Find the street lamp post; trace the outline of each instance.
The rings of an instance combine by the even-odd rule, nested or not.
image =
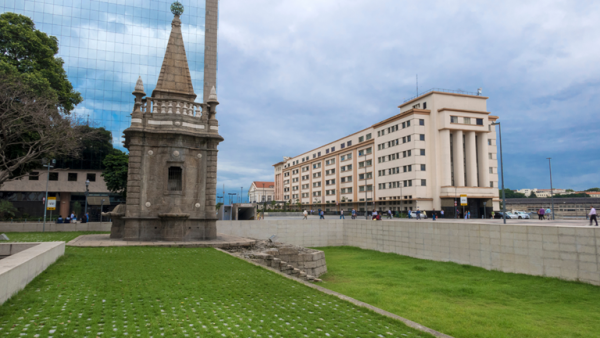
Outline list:
[[[364,159],[365,177],[365,183],[364,187],[365,193],[365,219],[368,220],[367,207],[367,166],[367,153],[365,148],[364,153],[365,161]]]
[[[506,223],[506,204],[505,193],[504,180],[503,159],[502,146],[501,131],[501,127],[500,122],[493,122],[492,125],[498,125],[499,134],[500,148],[500,156],[501,168],[502,188],[503,209],[503,221],[505,225]]]
[[[101,202],[100,218],[100,222],[102,225],[102,216],[103,208],[103,204],[105,201],[105,199],[102,199]]]
[[[47,181],[45,198],[44,209],[44,215],[43,232],[45,232],[46,216],[47,212],[48,200],[48,194],[49,174],[49,170],[55,165],[56,161],[55,159],[52,159],[50,163],[46,164],[43,165],[43,166],[48,168],[47,171]]]
[[[547,158],[549,161],[550,182],[551,186],[551,193],[552,211],[552,220],[556,219],[555,218],[554,203],[553,194],[553,190],[552,175],[551,158]]]
[[[86,217],[87,215],[88,198],[89,194],[89,184],[90,182],[88,178],[85,182],[86,187],[85,198],[85,209],[83,217]],[[86,222],[90,220],[86,218]]]

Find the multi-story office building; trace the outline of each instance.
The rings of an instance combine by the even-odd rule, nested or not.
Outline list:
[[[122,143],[123,130],[130,126],[133,98],[131,94],[140,75],[148,93],[152,93],[157,82],[166,50],[173,17],[170,7],[175,0],[9,0],[0,2],[0,13],[11,12],[24,15],[32,19],[37,29],[58,39],[59,47],[58,57],[63,59],[68,78],[84,100],[72,113],[94,127],[103,127],[112,132],[113,145],[124,150]],[[184,1],[185,6],[181,21],[181,29],[194,91],[199,94],[196,101],[205,102],[212,87],[216,85],[218,0]],[[4,196],[15,201],[24,201],[20,205],[20,211],[32,214],[32,210],[43,211],[40,207],[28,207],[27,203],[38,203],[43,206],[42,198],[45,194],[45,186],[32,183],[24,186],[17,181],[12,184],[5,184],[0,190],[0,199]],[[59,175],[58,182],[80,170],[80,179],[84,173],[96,173],[99,181],[90,185],[91,193],[106,194],[106,188],[100,175],[102,158],[84,158],[79,162],[64,165],[59,161],[57,168],[50,176]],[[50,196],[55,196],[61,200],[61,211],[72,210],[72,204],[82,198],[81,182],[76,185],[50,182]],[[110,199],[113,206],[122,200],[118,195],[110,194]],[[38,180],[45,180],[47,176],[42,174]]]
[[[472,218],[483,214],[484,204],[488,209],[488,213],[499,208],[498,187],[498,167],[495,128],[490,124],[499,118],[487,111],[486,101],[488,97],[439,91],[430,91],[400,105],[398,114],[360,131],[294,157],[285,157],[283,161],[274,165],[275,175],[275,196],[278,201],[298,201],[313,208],[323,208],[327,210],[351,209],[364,210],[366,201],[368,212],[373,209],[398,211],[415,210],[444,210],[448,216],[455,215],[455,202],[462,195],[467,195],[469,205],[465,209],[471,212]]]

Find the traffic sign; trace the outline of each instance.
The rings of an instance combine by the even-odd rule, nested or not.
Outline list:
[[[455,200],[454,202],[454,206],[456,207],[457,206],[457,202]]]
[[[47,210],[56,210],[56,197],[48,197],[47,206]]]
[[[466,206],[468,205],[468,201],[467,196],[465,193],[464,195],[460,195],[460,198],[461,206]]]

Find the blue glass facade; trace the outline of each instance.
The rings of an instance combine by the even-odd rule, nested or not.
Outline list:
[[[69,80],[85,100],[73,111],[80,118],[88,120],[93,127],[104,127],[113,133],[113,146],[122,149],[122,132],[129,126],[134,98],[131,93],[134,89],[138,76],[142,77],[146,92],[149,96],[156,85],[171,29],[172,14],[170,10],[171,0],[0,0],[0,13],[11,12],[25,15],[33,19],[38,29],[59,39],[59,56],[64,59]],[[182,29],[191,76],[198,103],[202,101],[203,93],[205,1],[180,1],[186,8],[181,18]]]

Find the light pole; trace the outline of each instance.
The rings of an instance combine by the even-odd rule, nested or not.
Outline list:
[[[47,171],[47,181],[45,198],[44,209],[44,215],[43,232],[45,232],[46,216],[47,212],[48,200],[48,192],[49,176],[49,172],[50,168],[53,168],[56,162],[55,158],[54,160],[53,158],[50,163],[46,164],[43,165],[43,166],[48,168]]]
[[[547,158],[549,161],[550,182],[551,186],[551,193],[552,211],[552,220],[555,220],[554,204],[553,193],[552,173],[551,166],[551,158]]]
[[[503,164],[502,141],[501,136],[501,127],[500,122],[493,122],[492,125],[498,125],[499,134],[500,148],[500,156],[501,168],[502,188],[503,209],[503,221],[505,225],[506,223],[506,202],[505,195],[504,178],[503,173],[504,175]]]
[[[364,153],[365,161],[364,159],[365,177],[365,183],[364,187],[365,193],[365,219],[368,220],[367,207],[367,155],[366,150],[365,148]]]
[[[241,189],[240,192],[240,200],[239,198],[240,203],[244,202],[242,201],[243,187],[239,188]]]
[[[105,200],[106,199],[102,199],[101,202],[100,218],[100,222],[102,225],[102,216],[103,208],[103,204]]]
[[[85,182],[86,187],[85,198],[85,209],[83,217],[87,217],[87,209],[88,201],[87,201],[89,194],[89,184],[90,182],[88,178]],[[90,220],[86,218],[86,222],[88,222]]]

